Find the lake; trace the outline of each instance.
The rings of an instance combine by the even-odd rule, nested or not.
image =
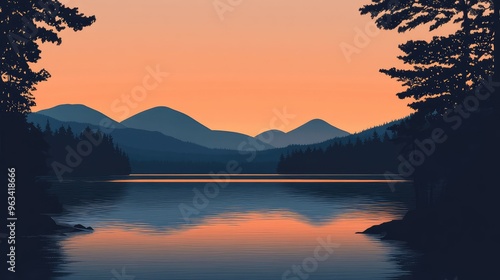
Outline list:
[[[92,233],[79,233],[57,238],[61,261],[56,265],[55,279],[81,280],[96,279],[117,280],[128,279],[219,280],[250,279],[353,279],[402,279],[410,273],[408,265],[416,254],[401,242],[381,241],[378,237],[355,234],[375,224],[402,217],[413,204],[413,193],[411,182],[387,182],[383,175],[297,175],[291,176],[269,175],[234,175],[230,178],[207,175],[164,175],[160,174],[74,180],[53,183],[51,190],[65,206],[65,212],[54,217],[58,222],[91,226],[96,230]]]

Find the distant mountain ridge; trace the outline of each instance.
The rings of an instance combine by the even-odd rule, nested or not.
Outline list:
[[[354,142],[358,137],[362,140],[371,137],[376,130],[379,135],[384,134],[390,126],[402,120],[395,121],[354,134],[349,134],[321,120],[312,120],[287,133],[277,130],[270,130],[253,137],[242,134],[227,132],[219,133],[210,129],[186,115],[166,107],[158,108],[161,116],[165,112],[181,119],[165,120],[160,116],[160,120],[151,123],[150,130],[126,127],[123,123],[116,122],[97,111],[82,105],[76,106],[71,105],[66,108],[59,108],[66,105],[60,105],[54,113],[49,109],[39,111],[28,115],[28,121],[44,128],[48,121],[54,131],[62,126],[71,127],[74,133],[80,133],[88,126],[94,129],[99,129],[112,136],[116,143],[130,156],[133,172],[179,173],[208,172],[219,170],[223,170],[229,161],[237,161],[247,173],[275,173],[277,164],[281,155],[287,154],[298,149],[317,148],[323,149],[336,142]],[[167,127],[176,130],[180,128],[188,128],[205,136],[215,132],[217,136],[223,135],[228,136],[236,135],[236,140],[257,143],[265,143],[264,149],[257,151],[245,150],[254,146],[243,146],[243,152],[235,149],[212,149],[205,146],[196,144],[191,141],[183,141],[167,135],[157,130],[165,129]],[[67,108],[72,109],[76,108],[79,114],[70,115],[71,122],[64,120],[65,116],[62,112]],[[111,122],[113,129],[107,130],[100,125],[103,119]],[[254,160],[247,162],[248,156],[254,152]],[[312,138],[302,137],[303,134],[315,134]],[[228,142],[239,143],[231,138]],[[61,119],[52,118],[46,115],[52,115]],[[88,121],[92,123],[82,123],[77,121]],[[159,117],[153,114],[148,117]],[[185,131],[185,135],[189,135],[189,131]],[[171,126],[165,125],[169,121]],[[182,126],[172,124],[184,124]],[[329,140],[319,141],[325,138]],[[275,144],[279,148],[274,148]]]
[[[162,134],[163,133],[135,129],[123,127],[112,129],[106,129],[101,126],[87,123],[69,122],[60,121],[48,116],[37,113],[31,113],[28,117],[28,122],[34,123],[36,125],[40,125],[43,130],[48,122],[53,132],[62,126],[67,127],[71,127],[72,131],[77,134],[82,132],[86,127],[90,127],[92,129],[98,129],[112,136],[117,144],[127,152],[131,151],[135,152],[140,151],[169,152],[198,154],[203,153],[212,153],[212,150],[192,143],[188,143]]]
[[[269,130],[254,137],[236,132],[212,130],[186,114],[167,107],[155,107],[136,114],[121,122],[117,122],[98,111],[81,104],[66,104],[38,111],[35,115],[43,115],[61,122],[70,122],[79,127],[83,124],[90,124],[94,126],[110,126],[117,129],[133,129],[161,133],[166,136],[172,137],[183,142],[187,142],[211,149],[241,150],[250,147],[259,151],[285,147],[291,145],[306,145],[324,142],[330,139],[348,136],[348,132],[339,129],[320,119],[314,119],[286,133],[278,130]],[[121,131],[121,135],[125,141],[126,137]],[[141,138],[133,137],[137,141],[141,141]],[[133,146],[140,146],[141,142]],[[132,143],[129,139],[127,143]]]
[[[249,142],[253,137],[240,133],[224,131],[212,130],[185,114],[167,107],[155,107],[137,114],[121,122],[121,124],[127,127],[152,131],[157,131],[180,140],[193,143],[210,148],[237,150],[244,144]],[[257,140],[259,145],[254,145],[261,148],[257,150],[273,148],[273,146]]]
[[[60,121],[68,122],[72,122],[96,125],[107,126],[113,125],[118,128],[124,128],[124,126],[118,122],[114,120],[102,113],[96,110],[80,104],[63,104],[51,108],[38,111],[35,113],[47,116]]]
[[[261,133],[255,137],[259,139],[267,139],[271,141],[268,143],[275,147],[280,148],[292,145],[307,145],[319,143],[335,138],[342,137],[350,135],[350,133],[335,127],[323,120],[319,119],[314,119],[304,124],[293,130],[286,133],[279,130],[271,130]]]

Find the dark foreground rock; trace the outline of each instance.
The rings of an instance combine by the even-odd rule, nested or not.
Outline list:
[[[476,245],[483,244],[490,246],[498,246],[500,243],[500,232],[498,219],[491,219],[491,215],[485,216],[465,214],[459,209],[444,209],[443,208],[424,211],[409,211],[402,220],[395,220],[376,225],[369,228],[362,232],[364,234],[376,234],[381,235],[381,239],[406,241],[409,245],[425,251],[448,251],[466,247],[472,244]]]
[[[403,241],[416,251],[421,253],[417,266],[412,263],[402,263],[406,266],[411,266],[412,275],[409,279],[498,279],[497,267],[500,262],[500,234],[498,212],[480,213],[467,210],[450,207],[441,207],[441,208],[425,211],[409,211],[403,219],[386,222],[369,228],[361,233],[366,234],[375,234],[386,240],[396,240]]]
[[[382,239],[391,240],[399,240],[408,242],[415,245],[423,245],[436,227],[432,225],[437,223],[430,213],[425,213],[413,211],[409,211],[402,220],[394,220],[370,227],[361,233],[368,234],[377,234],[382,236]]]
[[[7,236],[12,233],[6,231],[6,229],[15,233],[16,236],[34,236],[55,234],[75,232],[92,232],[94,228],[90,227],[86,227],[80,224],[75,225],[63,224],[59,224],[54,221],[50,216],[46,215],[36,215],[38,216],[27,218],[28,217],[19,218],[15,223],[15,227],[8,228],[4,228],[0,229],[0,233]]]
[[[80,224],[78,224],[74,226],[75,229],[80,230],[89,231],[93,231],[93,228],[89,226],[90,227],[86,227]]]

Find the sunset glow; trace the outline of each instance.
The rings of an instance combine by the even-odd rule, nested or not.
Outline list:
[[[47,45],[43,47],[41,66],[50,71],[52,78],[47,82],[39,85],[35,95],[37,104],[35,111],[66,103],[83,104],[100,111],[119,121],[152,107],[167,106],[191,116],[212,129],[236,131],[254,135],[274,127],[288,131],[314,118],[320,118],[346,131],[354,132],[408,115],[411,111],[406,105],[409,100],[399,100],[395,95],[401,88],[398,83],[378,72],[379,68],[385,68],[397,65],[398,45],[410,38],[427,38],[431,36],[426,27],[419,27],[410,34],[401,35],[393,31],[377,31],[369,17],[359,15],[358,9],[369,1],[363,0],[346,1],[266,0],[245,1],[223,14],[222,21],[210,0],[177,0],[121,1],[73,0],[67,5],[80,7],[82,12],[96,15],[97,23],[81,32],[64,31],[62,46]],[[171,74],[148,91],[142,101],[128,103],[129,111],[125,114],[113,108],[113,104],[121,103],[138,86],[142,85],[148,67],[160,69]],[[271,119],[283,109],[296,116],[290,121],[271,124]],[[357,50],[346,57],[346,46]]]
[[[313,225],[290,213],[263,214],[259,213],[250,213],[237,215],[214,217],[199,225],[183,229],[166,231],[154,230],[147,232],[143,230],[125,229],[118,227],[105,227],[92,234],[77,236],[65,242],[78,243],[83,249],[76,253],[84,257],[95,258],[95,252],[99,252],[99,258],[111,258],[115,261],[119,261],[121,255],[126,259],[130,252],[145,250],[150,254],[161,254],[165,251],[175,252],[176,261],[211,258],[215,252],[220,252],[219,257],[231,259],[235,253],[234,248],[238,248],[237,252],[238,258],[259,254],[265,257],[267,253],[280,252],[284,255],[298,252],[305,255],[317,245],[317,239],[330,237],[331,241],[339,244],[339,254],[345,255],[356,253],[348,250],[350,244],[356,244],[357,248],[372,252],[378,244],[371,241],[370,237],[352,234],[369,226],[375,222],[394,217],[388,216],[367,215],[362,213],[355,213],[347,214],[332,221],[321,225]],[[255,251],[254,248],[267,248],[262,251]]]

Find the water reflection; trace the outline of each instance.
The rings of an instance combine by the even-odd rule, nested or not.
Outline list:
[[[196,214],[189,217],[190,223],[186,222],[179,209],[180,204],[192,207],[196,194],[195,189],[203,193],[204,183],[161,184],[139,183],[84,183],[57,184],[53,189],[55,193],[63,193],[61,200],[67,206],[68,212],[58,218],[61,222],[82,224],[97,227],[111,223],[121,223],[133,226],[137,225],[159,229],[188,227],[194,224],[202,223],[205,219],[231,213],[266,212],[280,211],[294,213],[306,220],[316,224],[328,221],[337,216],[354,210],[359,210],[374,214],[387,212],[396,215],[402,215],[412,203],[410,184],[400,184],[399,192],[393,193],[385,184],[334,184],[296,183],[292,184],[284,183],[229,183],[215,198],[209,199],[208,205]],[[111,195],[116,192],[116,196]]]
[[[15,266],[15,274],[6,269],[11,266],[5,260],[5,256],[2,256],[2,262],[0,266],[0,279],[5,280],[48,280],[57,278],[61,279],[69,275],[69,272],[64,272],[62,267],[65,263],[65,259],[62,253],[60,241],[58,237],[41,237],[16,237]],[[8,252],[10,245],[3,240],[0,244],[0,252]]]
[[[17,274],[8,273],[4,261],[0,279],[35,279],[40,280],[63,279],[73,280],[102,279],[178,279],[190,280],[263,279],[282,279],[282,275],[294,265],[300,265],[305,258],[312,256],[320,238],[330,237],[339,247],[308,276],[312,279],[395,279],[400,280],[419,279],[491,279],[495,274],[497,259],[486,255],[473,253],[474,244],[464,244],[464,249],[451,255],[429,254],[425,258],[401,242],[381,241],[376,237],[354,234],[372,225],[401,217],[413,203],[411,184],[398,184],[394,193],[387,185],[378,183],[314,183],[299,176],[304,182],[230,183],[186,224],[179,210],[179,204],[191,205],[196,189],[202,190],[205,184],[192,182],[172,183],[129,182],[123,183],[100,182],[96,179],[55,183],[51,191],[56,194],[66,207],[65,212],[55,218],[60,222],[89,225],[96,229],[94,233],[61,236],[18,238],[16,266]],[[174,178],[191,179],[187,176],[140,175],[134,177],[157,179]],[[351,178],[355,180],[379,180],[380,176],[365,175]],[[500,248],[475,248],[476,252],[496,253]],[[346,175],[326,176],[331,179],[349,179]],[[7,252],[7,242],[1,242],[0,250]],[[289,274],[285,279],[304,279]],[[254,178],[256,175],[241,175],[240,178]],[[192,178],[211,178],[201,174]],[[275,179],[274,175],[260,177]]]
[[[124,227],[115,225],[99,229],[94,234],[74,237],[64,241],[64,246],[70,253],[71,257],[79,261],[72,269],[85,272],[71,275],[68,279],[102,279],[109,278],[109,271],[115,268],[127,267],[128,273],[142,279],[165,279],[169,275],[168,279],[281,279],[282,274],[294,264],[300,264],[304,258],[313,255],[314,248],[318,245],[317,239],[330,237],[332,241],[340,245],[326,261],[322,262],[312,279],[383,279],[400,273],[396,264],[387,261],[390,255],[397,250],[367,236],[353,234],[356,230],[393,217],[389,215],[384,216],[355,212],[340,216],[324,224],[316,226],[309,223],[293,213],[283,212],[281,213],[258,213],[232,214],[208,219],[203,223],[185,229],[160,231],[151,229]]]
[[[104,182],[115,183],[293,183],[297,184],[298,183],[381,183],[385,184],[402,183],[408,183],[412,181],[406,180],[392,180],[378,179],[332,179],[214,179],[210,178],[200,179],[172,179],[132,179],[110,180]]]
[[[404,245],[381,242],[375,238],[354,234],[372,225],[401,216],[412,203],[410,184],[399,184],[398,194],[392,193],[388,185],[377,183],[315,183],[309,180],[290,183],[277,182],[259,183],[230,183],[187,223],[179,211],[179,204],[191,205],[196,189],[202,190],[205,184],[192,182],[174,183],[151,183],[147,181],[107,182],[88,181],[54,185],[53,191],[67,205],[65,214],[56,217],[58,221],[91,225],[97,230],[91,234],[66,237],[62,242],[63,251],[70,261],[62,270],[70,273],[60,279],[110,279],[121,273],[124,268],[127,274],[142,279],[281,279],[283,272],[312,254],[318,239],[330,236],[334,242],[341,245],[329,259],[321,263],[310,279],[386,279],[407,274],[398,263],[390,258],[396,254],[405,254]],[[365,176],[348,180],[377,180],[381,178]],[[156,174],[151,179],[166,179]]]

